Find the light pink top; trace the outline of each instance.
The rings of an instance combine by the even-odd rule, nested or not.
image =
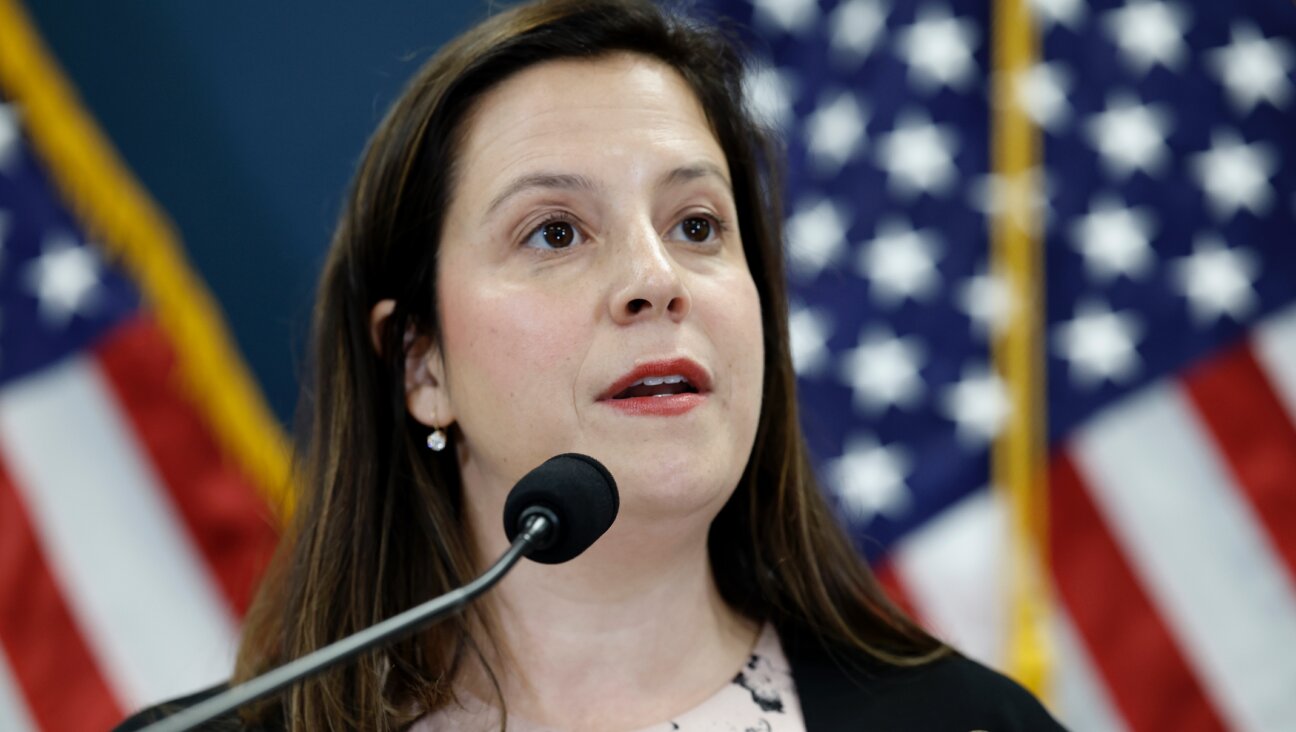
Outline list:
[[[804,723],[789,664],[773,627],[767,624],[763,629],[748,661],[736,674],[732,681],[696,707],[670,719],[635,732],[700,732],[704,731],[763,732],[805,732]],[[461,704],[442,709],[417,721],[409,732],[439,732],[446,729],[461,732],[485,732],[499,730],[499,714],[496,708],[468,694],[459,692]],[[539,725],[509,714],[509,732],[563,732]]]

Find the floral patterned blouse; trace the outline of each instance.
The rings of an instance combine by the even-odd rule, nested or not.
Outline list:
[[[749,659],[730,682],[697,706],[670,719],[636,731],[644,732],[805,732],[804,723],[789,664],[773,626],[767,624],[762,630]],[[459,732],[487,732],[499,729],[498,710],[480,699],[460,692],[460,704],[444,708],[416,722],[410,732],[437,732],[450,729]],[[509,715],[509,732],[563,732]]]

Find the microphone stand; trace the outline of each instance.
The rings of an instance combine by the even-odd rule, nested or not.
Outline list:
[[[554,528],[554,522],[544,512],[527,516],[525,525],[507,551],[485,572],[467,585],[435,598],[317,650],[146,727],[140,732],[184,732],[247,704],[272,694],[295,682],[313,675],[395,638],[425,627],[435,621],[460,610],[468,603],[496,584],[519,560],[545,539]]]

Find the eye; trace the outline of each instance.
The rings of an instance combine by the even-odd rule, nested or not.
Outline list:
[[[671,231],[671,238],[697,243],[707,243],[713,241],[723,229],[723,225],[718,220],[708,216],[690,216],[681,220]]]
[[[577,227],[570,221],[559,218],[555,218],[543,222],[533,230],[524,243],[528,247],[545,250],[559,250],[568,248],[582,240],[583,236]]]

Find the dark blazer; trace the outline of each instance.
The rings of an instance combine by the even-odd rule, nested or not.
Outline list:
[[[957,653],[920,666],[901,668],[845,651],[829,653],[815,641],[801,641],[794,633],[779,634],[792,669],[807,732],[895,732],[913,730],[1012,732],[1065,730],[1030,692],[1001,674]]]
[[[899,668],[845,652],[829,653],[815,642],[800,642],[794,634],[779,634],[790,663],[807,732],[889,732],[928,731],[1047,732],[1064,729],[1029,692],[1010,679],[958,654],[916,667]],[[197,703],[224,690],[223,685],[142,711],[123,722],[114,732],[137,730],[183,708]],[[232,714],[203,728],[209,732],[247,732]],[[255,732],[278,732],[271,728]]]

